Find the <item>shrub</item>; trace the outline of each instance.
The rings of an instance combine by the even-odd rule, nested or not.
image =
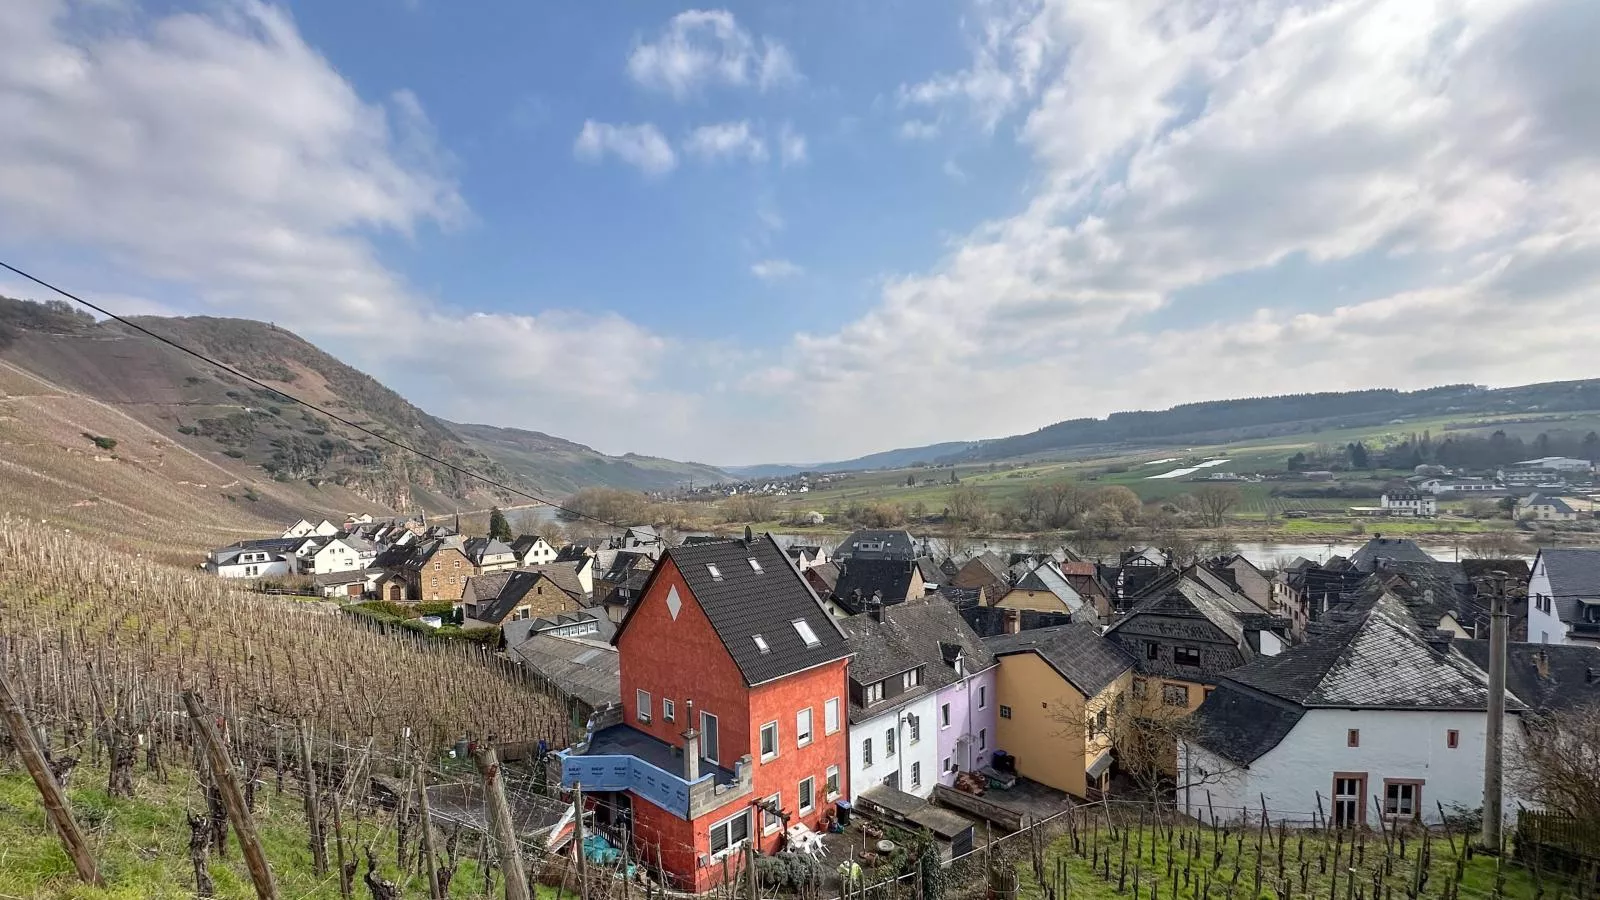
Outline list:
[[[245,454],[242,450],[235,448],[230,448],[224,451],[224,455],[225,455],[231,458],[240,459],[244,458]]]
[[[94,443],[97,448],[109,451],[115,449],[118,443],[116,439],[104,436],[100,436],[87,432],[82,432],[82,436]]]

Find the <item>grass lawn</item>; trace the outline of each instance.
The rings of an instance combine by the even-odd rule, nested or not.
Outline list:
[[[1191,824],[1168,837],[1149,825],[1112,832],[1101,826],[1082,834],[1076,847],[1070,835],[1058,838],[1045,850],[1045,885],[1041,885],[1028,858],[1019,863],[1020,895],[1030,900],[1045,897],[1045,886],[1057,887],[1058,896],[1089,900],[1136,897],[1181,899],[1234,897],[1240,900],[1280,900],[1357,896],[1369,899],[1412,896],[1424,843],[1421,833],[1411,832],[1403,843],[1394,839],[1387,864],[1383,836],[1376,832],[1365,833],[1353,847],[1354,835],[1336,839],[1319,832],[1287,830],[1278,848],[1279,832],[1260,833],[1256,828],[1218,832]],[[1456,878],[1457,854],[1463,838],[1456,835],[1453,846],[1442,831],[1433,833],[1426,844],[1426,879],[1419,897],[1445,897],[1458,886],[1460,898],[1504,897],[1508,900],[1533,899],[1537,893],[1534,874],[1508,858],[1503,862],[1481,854],[1460,862],[1459,885]],[[1576,896],[1573,890],[1546,875],[1542,880],[1543,897]],[[1128,834],[1123,891],[1117,889],[1124,875],[1123,830]],[[1134,889],[1134,866],[1138,865],[1139,887]],[[1260,885],[1256,887],[1259,841]],[[1156,879],[1160,881],[1158,893],[1152,893]]]

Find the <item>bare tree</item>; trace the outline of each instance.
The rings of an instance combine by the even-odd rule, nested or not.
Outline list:
[[[1143,509],[1143,502],[1133,490],[1123,485],[1109,485],[1095,490],[1092,495],[1092,507],[1096,509],[1108,507],[1115,511],[1124,525],[1134,524],[1138,519]]]
[[[963,485],[952,490],[949,499],[949,516],[955,520],[966,525],[978,525],[987,513],[987,503],[981,491],[974,487]]]
[[[1236,486],[1221,484],[1207,484],[1199,487],[1194,493],[1194,501],[1197,509],[1206,525],[1215,528],[1221,527],[1226,523],[1227,515],[1240,501],[1240,491]]]
[[[1024,491],[1021,498],[1021,508],[1023,516],[1031,524],[1041,525],[1045,523],[1045,513],[1051,503],[1049,486],[1034,483],[1028,486]]]
[[[1550,713],[1526,719],[1522,737],[1523,745],[1522,764],[1514,778],[1521,794],[1547,808],[1586,821],[1600,821],[1600,780],[1594,776],[1600,768],[1600,703]]]
[[[1051,513],[1051,524],[1060,527],[1070,527],[1090,508],[1089,492],[1083,489],[1076,481],[1069,479],[1061,479],[1047,484]]]
[[[566,531],[560,523],[553,520],[545,520],[537,525],[533,532],[543,539],[553,547],[559,548],[565,545],[566,539]]]

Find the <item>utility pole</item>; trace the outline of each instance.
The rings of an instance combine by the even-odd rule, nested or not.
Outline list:
[[[1505,707],[1506,662],[1509,618],[1505,603],[1507,573],[1498,570],[1490,574],[1495,589],[1492,597],[1488,692],[1482,827],[1480,842],[1485,851],[1499,855],[1503,846],[1503,738]]]
[[[510,810],[505,797],[501,767],[493,747],[486,745],[475,745],[471,750],[484,784],[487,819],[499,845],[499,861],[505,881],[505,900],[531,900],[526,873]]]
[[[80,879],[85,883],[100,886],[104,884],[89,847],[72,814],[70,806],[48,765],[36,734],[28,721],[23,707],[4,670],[0,666],[0,714],[9,730],[16,748],[41,795],[48,817],[73,863]]]

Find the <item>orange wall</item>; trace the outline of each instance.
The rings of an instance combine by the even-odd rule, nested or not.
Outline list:
[[[798,815],[799,781],[812,775],[815,787],[813,811],[802,818],[791,818],[790,822],[803,821],[813,829],[832,805],[826,794],[826,770],[830,765],[839,767],[840,796],[849,797],[847,726],[848,704],[846,662],[841,660],[772,682],[751,691],[752,743],[748,749],[756,765],[753,779],[757,800],[781,792],[782,808],[793,817]],[[759,726],[772,720],[779,723],[779,755],[765,764],[760,761]],[[812,742],[802,749],[796,745],[796,717],[799,710],[809,706],[812,711]],[[831,697],[839,698],[839,729],[831,735],[825,734],[825,700]],[[762,849],[769,852],[775,841],[762,842]]]

